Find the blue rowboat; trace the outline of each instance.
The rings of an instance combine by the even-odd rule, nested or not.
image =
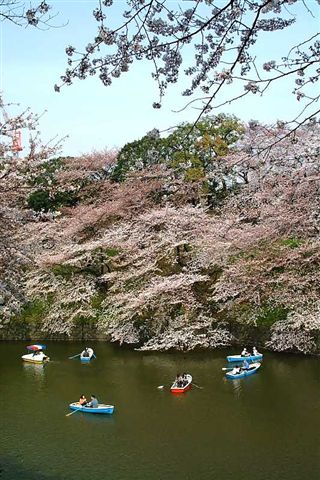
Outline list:
[[[90,362],[91,359],[95,357],[93,349],[89,348],[86,348],[85,350],[81,352],[80,357],[81,362]]]
[[[261,367],[261,363],[257,362],[251,364],[248,369],[244,369],[240,367],[236,367],[231,370],[231,371],[226,373],[226,377],[232,379],[239,379],[253,374],[257,372],[257,370]]]
[[[70,410],[76,410],[87,413],[96,414],[112,414],[114,411],[114,406],[112,405],[98,404],[98,406],[96,407],[89,407],[80,405],[78,402],[74,402],[69,405]]]
[[[260,354],[260,353],[256,355],[241,356],[243,355],[235,355],[227,356],[227,361],[230,362],[243,362],[244,360],[251,361],[261,361],[263,358],[263,354]]]

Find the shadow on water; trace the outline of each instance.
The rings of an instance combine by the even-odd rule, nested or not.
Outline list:
[[[64,480],[62,476],[58,476],[55,474],[51,474],[43,473],[42,470],[29,469],[23,466],[23,459],[20,464],[16,459],[12,457],[8,457],[0,456],[0,480],[15,480],[19,479],[30,480]],[[41,465],[41,461],[39,461],[39,465]]]
[[[91,414],[80,412],[78,412],[71,416],[74,417],[78,417],[76,421],[78,421],[83,424],[91,425],[92,426],[99,425],[99,426],[103,425],[107,426],[108,425],[114,425],[116,421],[116,418],[117,412],[111,415]]]

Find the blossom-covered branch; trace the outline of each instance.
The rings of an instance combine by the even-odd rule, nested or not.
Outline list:
[[[47,27],[45,28],[51,27],[51,22],[56,16],[56,14],[50,14],[50,5],[44,0],[35,5],[27,4],[25,2],[18,0],[0,0],[0,21],[8,21],[18,26],[31,26],[39,28]]]
[[[197,102],[200,112],[195,122],[204,114],[226,102],[230,103],[248,94],[263,95],[271,85],[289,77],[293,80],[292,93],[302,105],[300,122],[314,114],[311,107],[320,99],[315,86],[319,80],[320,47],[319,32],[306,36],[305,40],[293,45],[288,52],[282,52],[280,59],[256,58],[255,47],[261,38],[291,27],[299,23],[301,12],[297,15],[295,9],[299,4],[298,0],[232,0],[214,1],[194,0],[179,3],[174,7],[167,0],[127,0],[122,11],[122,21],[114,27],[113,17],[119,18],[119,4],[110,0],[103,0],[92,13],[98,24],[97,34],[82,53],[73,46],[67,46],[68,68],[55,88],[58,92],[62,85],[69,85],[76,79],[84,79],[88,76],[97,74],[104,85],[109,86],[114,80],[127,72],[136,61],[147,60],[153,63],[153,77],[159,88],[159,99],[153,103],[154,108],[160,108],[167,88],[178,81],[182,75],[190,79],[188,87],[181,93],[185,96],[193,96],[192,103]],[[228,94],[228,84],[242,84],[243,93],[228,96],[226,101],[224,93]],[[306,15],[312,15],[310,9],[300,5]],[[312,8],[320,9],[316,3]]]

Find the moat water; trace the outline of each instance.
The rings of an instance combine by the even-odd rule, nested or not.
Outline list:
[[[2,400],[0,422],[0,480],[94,480],[98,479],[127,480],[215,479],[220,480],[318,480],[320,476],[320,358],[281,354],[266,354],[262,367],[257,374],[237,381],[227,380],[221,368],[227,366],[225,358],[229,350],[201,353],[145,353],[122,349],[100,342],[88,342],[98,357],[88,365],[81,365],[79,359],[69,360],[69,356],[79,353],[85,345],[73,342],[67,343],[47,342],[47,352],[52,361],[45,366],[22,363],[21,356],[25,351],[26,342],[1,342],[0,384]],[[77,400],[82,392],[88,397],[93,392],[101,402],[115,404],[115,413],[110,416],[75,413],[67,418],[69,403]],[[195,385],[191,391],[179,396],[170,393],[169,387],[178,371],[191,372]],[[158,385],[165,385],[165,389],[158,389]]]

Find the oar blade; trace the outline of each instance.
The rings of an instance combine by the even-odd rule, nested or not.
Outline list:
[[[192,387],[193,386],[199,389],[203,389],[203,387],[196,384],[192,383]]]
[[[69,358],[69,359],[73,359],[81,355],[81,353],[70,357]]]
[[[76,409],[72,411],[72,412],[65,415],[66,417],[70,416],[79,411],[80,411],[80,409]]]

